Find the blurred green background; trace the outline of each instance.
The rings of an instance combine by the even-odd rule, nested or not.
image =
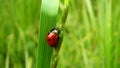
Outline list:
[[[65,26],[64,34],[64,38],[62,46],[60,50],[59,56],[60,56],[57,68],[106,68],[106,65],[108,65],[107,68],[111,67],[112,68],[119,68],[120,66],[120,45],[119,47],[120,41],[120,36],[119,38],[120,30],[120,1],[118,0],[70,0],[70,9],[67,20]],[[0,0],[0,68],[35,68],[36,66],[37,56],[38,40],[40,12],[40,0]]]

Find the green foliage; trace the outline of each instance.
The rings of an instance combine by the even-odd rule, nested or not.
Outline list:
[[[120,26],[119,22],[120,18],[119,16],[120,12],[118,8],[120,2],[117,0],[81,0],[83,1],[78,0],[74,1],[75,0],[71,0],[70,3],[71,4],[70,11],[67,21],[65,29],[65,37],[63,41],[63,44],[60,51],[60,57],[58,67],[63,68],[68,68],[72,67],[77,68],[114,68],[119,68],[119,63],[120,65],[119,58],[119,45],[120,43],[118,42],[120,38],[118,35],[119,35],[119,26]]]
[[[0,68],[28,68],[35,67],[36,65],[36,52],[38,42],[37,41],[38,29],[38,25],[37,27],[39,20],[40,4],[40,0],[0,0]],[[35,27],[37,28],[34,28]]]
[[[120,30],[120,0],[70,0],[70,9],[67,20],[65,24],[64,31],[65,31],[64,36],[63,42],[61,47],[60,50],[57,68],[120,68],[120,45],[119,47],[120,41],[120,36],[119,38]],[[40,12],[41,0],[0,0],[0,68],[35,68],[37,63],[35,62],[40,61],[38,64],[43,62],[43,64],[39,65],[38,66],[38,67],[44,65],[49,66],[51,53],[52,49],[48,47],[46,43],[45,42],[45,38],[44,38],[47,32],[56,25],[57,20],[56,18],[57,12],[53,10],[51,9],[57,8],[58,3],[56,4],[53,3],[59,0],[43,0],[45,4],[49,5],[49,7],[47,6],[46,5],[44,9],[45,13],[44,14],[42,9],[41,12],[41,21],[40,20]],[[39,59],[37,56],[38,42],[44,42],[41,44],[45,44],[45,47],[42,46],[39,47]],[[52,23],[54,24],[46,24],[41,22],[54,22]],[[43,31],[43,34],[42,34],[38,37],[39,32],[39,30],[41,34]],[[40,31],[39,28],[39,20],[41,25],[40,26]],[[62,11],[57,11],[60,13],[62,13]],[[42,41],[38,41],[38,38],[41,40]],[[40,50],[40,48],[41,47],[41,49],[45,49],[44,50]],[[43,57],[48,59],[42,59]],[[49,8],[52,6],[54,8]],[[60,1],[64,2],[64,0]]]

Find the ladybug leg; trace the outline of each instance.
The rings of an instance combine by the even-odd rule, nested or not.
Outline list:
[[[58,46],[54,48],[56,49],[55,50],[58,52],[61,46],[63,39],[63,31],[59,31],[61,32],[58,34],[57,42],[58,41],[56,45]]]

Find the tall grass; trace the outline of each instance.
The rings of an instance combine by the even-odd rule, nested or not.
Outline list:
[[[92,1],[92,0],[73,1],[71,0],[71,5],[72,5],[67,21],[65,39],[63,45],[60,52],[60,56],[61,58],[58,66],[63,67],[61,68],[69,67],[73,66],[71,67],[94,68],[119,68],[119,49],[118,51],[119,45],[119,24],[119,16],[120,12],[118,7],[119,5],[119,1],[117,0],[96,0]],[[69,41],[67,40],[70,39]],[[88,47],[85,46],[87,45]],[[64,54],[64,58],[63,56]],[[68,57],[69,55],[69,59]],[[73,24],[70,24],[71,23]],[[77,64],[74,64],[75,63]],[[70,65],[71,64],[73,65]]]
[[[36,58],[37,40],[37,35],[34,35],[38,33],[38,28],[33,28],[38,24],[39,18],[40,4],[40,0],[22,0],[0,0],[0,68],[28,68],[35,67],[36,65]]]
[[[66,23],[64,29],[65,32],[64,35],[63,43],[60,50],[57,68],[120,68],[120,45],[119,47],[120,41],[120,36],[119,38],[120,30],[120,0],[70,0],[70,9]],[[47,48],[47,52],[45,49],[44,52],[46,52],[44,55],[43,52],[44,51],[39,51],[41,58],[37,57],[38,41],[39,43],[38,38],[39,28],[38,22],[39,24],[40,18],[40,12],[41,0],[0,0],[0,68],[35,68],[37,63],[35,62],[39,61],[45,65],[49,65],[49,59],[51,54],[49,52],[49,56],[47,53],[49,51],[49,46],[48,48],[46,44],[44,49]],[[42,22],[56,22],[56,17],[53,17],[50,21],[50,19],[46,20],[45,18],[41,18]],[[47,33],[54,25],[51,24],[49,29],[47,27],[45,33]],[[39,26],[43,29],[40,29],[41,33],[45,31],[42,31],[47,24],[45,25],[44,23],[44,26]],[[50,1],[46,0],[48,4],[52,4],[53,6],[53,2],[48,2]],[[43,38],[46,35],[42,34]],[[37,66],[39,67],[43,65],[42,64]],[[49,15],[49,13],[51,12],[47,11]],[[43,59],[44,57],[48,59]],[[56,3],[53,7],[55,7]],[[45,9],[48,10],[48,8]],[[54,0],[57,1],[59,0]],[[50,16],[52,15],[51,13]]]

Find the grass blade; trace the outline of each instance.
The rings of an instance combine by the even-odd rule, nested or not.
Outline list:
[[[40,25],[39,36],[39,44],[38,53],[38,57],[37,68],[50,68],[50,63],[52,51],[52,48],[48,46],[48,44],[46,42],[46,35],[50,30],[56,26],[57,18],[59,4],[59,0],[42,0],[41,11]]]

